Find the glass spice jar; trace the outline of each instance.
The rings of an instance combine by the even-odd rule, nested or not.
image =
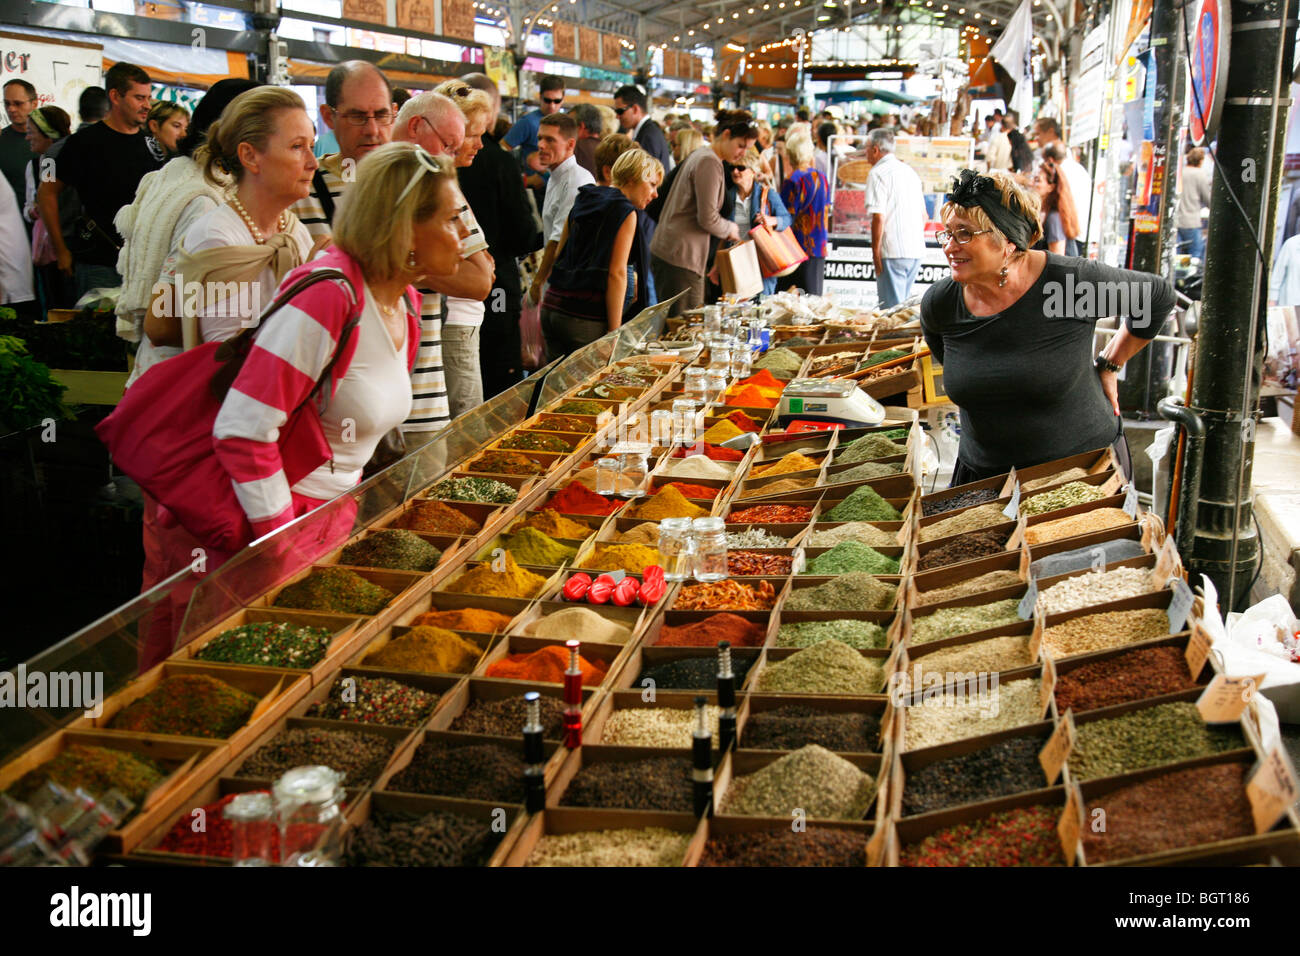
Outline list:
[[[672,411],[665,409],[659,409],[651,413],[651,420],[650,427],[652,444],[657,447],[664,447],[670,444],[672,440],[674,416]]]
[[[673,401],[672,408],[673,430],[672,439],[673,443],[690,444],[696,442],[697,422],[697,414],[700,407],[700,402],[688,399],[678,399]],[[703,369],[698,372],[703,376]]]
[[[627,498],[636,498],[645,496],[649,471],[648,455],[639,451],[621,453],[618,462],[618,495]]]
[[[692,518],[667,518],[660,521],[658,549],[663,560],[666,581],[684,581],[691,577],[693,570],[694,547],[691,526]]]
[[[619,482],[620,459],[612,457],[599,458],[595,463],[595,490],[597,494],[609,497],[617,494]]]
[[[747,348],[737,348],[733,354],[730,372],[732,379],[741,380],[749,377],[752,370],[752,352]]]
[[[710,305],[702,307],[702,315],[704,331],[706,336],[718,334],[721,330],[722,308],[717,305]]]
[[[238,867],[262,867],[272,865],[272,834],[274,810],[271,794],[264,792],[250,792],[235,796],[224,808],[223,817],[231,826],[232,865]]]
[[[683,383],[683,395],[686,400],[701,402],[705,401],[705,368],[696,366],[685,368]]]
[[[343,774],[328,767],[316,765],[293,768],[280,777],[273,787],[276,820],[280,831],[281,865],[306,867],[335,866],[339,855],[344,791],[342,786]]]
[[[705,388],[706,400],[712,402],[721,402],[727,386],[729,366],[725,369],[717,369],[710,367],[707,371],[705,377]]]
[[[720,581],[729,577],[725,525],[724,519],[720,517],[704,517],[693,520],[691,530],[694,549],[694,576],[697,581],[704,582]]]

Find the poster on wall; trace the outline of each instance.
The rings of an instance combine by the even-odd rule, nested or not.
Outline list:
[[[397,18],[396,25],[403,28],[431,33],[435,31],[434,0],[397,0]]]
[[[601,36],[602,50],[602,65],[618,68],[621,64],[621,48],[620,39],[617,35],[604,32]]]
[[[1080,73],[1070,88],[1071,118],[1068,141],[1071,147],[1083,145],[1098,137],[1102,124],[1101,116],[1104,99],[1105,63],[1104,53],[1109,27],[1107,20],[1103,20],[1101,24],[1085,35],[1080,56]]]
[[[553,28],[553,34],[554,52],[556,56],[571,59],[577,59],[576,38],[577,27],[571,23],[557,21]]]
[[[39,106],[54,105],[65,110],[76,122],[78,102],[81,92],[89,85],[102,85],[103,47],[96,44],[36,37],[0,32],[0,83],[22,78],[36,87]]]
[[[504,97],[516,97],[518,93],[517,73],[514,68],[514,60],[512,52],[505,49],[493,47],[485,47],[485,73],[496,85],[498,92]]]
[[[600,35],[597,31],[581,26],[578,31],[579,35],[579,54],[578,59],[585,63],[600,64]]]

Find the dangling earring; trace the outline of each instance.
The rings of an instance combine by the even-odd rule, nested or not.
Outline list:
[[[1005,287],[1008,274],[1008,265],[1004,259],[1004,265],[1000,271],[998,284],[999,288]]]
[[[406,262],[407,268],[413,271],[417,268],[416,259],[416,254],[413,248],[408,254]]]

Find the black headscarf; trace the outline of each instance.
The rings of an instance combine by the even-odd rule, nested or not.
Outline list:
[[[1030,247],[1030,239],[1037,227],[1037,223],[1029,219],[1023,214],[1004,205],[999,187],[996,181],[990,177],[980,175],[969,169],[964,169],[954,182],[952,191],[946,195],[945,200],[966,208],[977,206],[984,210],[993,224],[1022,252]]]
[[[203,142],[208,129],[232,100],[240,94],[263,85],[252,80],[241,78],[225,78],[212,85],[197,105],[185,136],[178,145],[178,152],[182,155],[192,157],[194,152]]]

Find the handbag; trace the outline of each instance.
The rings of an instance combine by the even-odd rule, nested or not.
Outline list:
[[[361,315],[361,302],[351,281],[338,269],[318,269],[301,276],[264,310],[255,326],[226,342],[209,342],[153,366],[124,394],[122,401],[94,430],[108,449],[115,465],[175,516],[182,526],[208,547],[233,553],[252,540],[252,528],[236,497],[231,477],[213,451],[214,424],[226,395],[250,353],[255,335],[265,321],[307,287],[326,280],[339,282],[350,298],[349,315],[334,353],[308,397],[295,408],[278,434],[284,474],[291,487],[333,456],[320,421],[320,411],[333,392],[324,388]],[[307,407],[320,396],[317,410]]]
[[[772,278],[788,275],[796,270],[808,257],[794,234],[792,227],[781,230],[774,229],[768,224],[753,226],[749,233],[757,248],[761,273],[764,278]]]
[[[745,299],[763,292],[763,277],[760,270],[755,241],[746,240],[726,248],[720,248],[716,255],[721,287],[724,293],[737,295]]]

